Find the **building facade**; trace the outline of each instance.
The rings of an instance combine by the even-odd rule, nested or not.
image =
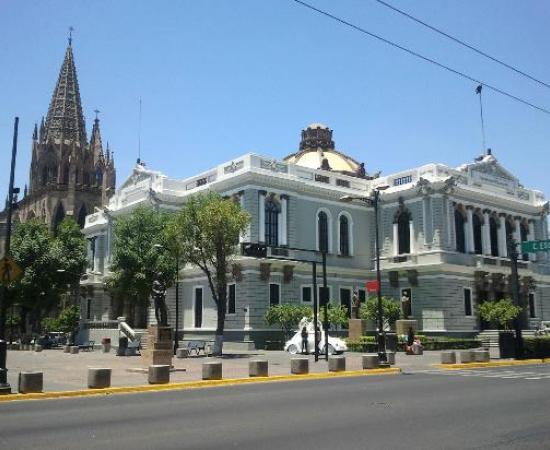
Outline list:
[[[387,176],[369,175],[363,165],[336,150],[330,129],[320,124],[313,124],[303,130],[299,150],[281,161],[251,153],[241,156],[188,179],[176,180],[138,165],[102,211],[87,216],[84,232],[97,245],[89,255],[94,260],[83,286],[86,293],[82,311],[91,328],[117,317],[105,283],[109,275],[113,222],[140,204],[164,210],[176,210],[192,195],[211,190],[236,198],[251,217],[250,226],[241,238],[242,242],[264,243],[271,247],[266,259],[241,256],[233,260],[227,308],[226,340],[261,344],[277,335],[278,331],[266,326],[264,316],[270,305],[288,302],[313,305],[313,284],[311,263],[290,261],[320,259],[318,250],[327,248],[327,272],[331,303],[345,305],[350,310],[354,290],[362,300],[366,297],[365,282],[375,279],[375,219],[373,209],[363,202],[342,203],[342,196],[369,198],[375,189],[381,189],[379,218],[383,294],[399,299],[404,293],[411,298],[412,314],[423,333],[462,336],[474,335],[488,326],[481,321],[475,306],[484,301],[510,297],[510,263],[507,253],[507,240],[512,236],[519,241],[548,238],[548,205],[542,192],[526,188],[489,153],[476,159],[473,163],[454,168],[439,164],[431,164]],[[215,306],[204,275],[194,267],[185,267],[180,273],[180,307],[179,328],[183,339],[213,337],[216,324]],[[526,306],[525,328],[533,328],[541,319],[550,320],[550,261],[547,254],[522,255],[519,268],[522,297]],[[175,323],[175,289],[167,294],[170,322]],[[317,286],[323,283],[318,270]],[[154,321],[154,315],[149,312],[148,321]]]
[[[108,147],[104,150],[100,131],[99,120],[96,114],[89,142],[87,136],[71,40],[70,39],[49,107],[46,119],[42,118],[40,126],[36,124],[32,135],[31,162],[29,173],[29,185],[24,188],[22,199],[16,202],[13,218],[15,224],[33,218],[39,218],[47,223],[51,231],[55,231],[58,224],[67,216],[73,217],[83,228],[86,215],[93,213],[95,208],[106,204],[115,191],[116,173],[113,155]],[[0,222],[6,222],[6,211],[0,213]]]

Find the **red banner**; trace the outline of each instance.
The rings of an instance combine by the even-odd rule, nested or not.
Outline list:
[[[377,292],[380,290],[380,286],[378,281],[376,280],[372,281],[367,281],[366,284],[366,288],[369,293],[376,292]]]

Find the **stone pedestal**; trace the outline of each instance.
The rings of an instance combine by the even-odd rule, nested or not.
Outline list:
[[[268,360],[249,360],[249,377],[268,377]]]
[[[222,380],[222,362],[213,361],[211,362],[206,362],[202,364],[202,380]]]
[[[355,342],[359,342],[362,335],[366,335],[367,329],[367,325],[368,321],[361,319],[349,319],[349,332],[348,337],[350,341]]]
[[[397,320],[396,323],[396,333],[399,337],[399,335],[403,335],[407,336],[409,332],[409,329],[412,327],[414,333],[416,334],[418,329],[418,321],[414,319],[406,319],[402,320]]]
[[[379,358],[379,354],[366,354],[362,355],[362,365],[363,369],[378,369],[380,364]]]
[[[148,333],[147,348],[141,351],[143,363],[146,367],[157,365],[165,365],[172,366],[173,351],[172,328],[170,327],[161,327],[157,325],[148,326]]]
[[[23,394],[28,393],[39,393],[43,391],[43,372],[20,372],[19,377],[18,387],[18,391]]]
[[[456,353],[453,351],[442,351],[440,355],[441,359],[441,364],[455,364],[456,362]]]
[[[291,364],[291,374],[305,374],[309,373],[309,360],[306,358],[293,358],[290,360]]]
[[[111,372],[112,372],[110,368],[88,368],[88,388],[93,389],[97,389],[106,388],[110,387],[111,383]]]
[[[346,359],[344,356],[338,355],[340,356],[329,356],[328,363],[328,368],[329,372],[336,372],[345,371],[346,369]]]
[[[169,383],[170,379],[170,365],[151,365],[148,369],[148,380],[149,384],[165,384]]]
[[[460,363],[470,363],[474,361],[474,351],[472,350],[461,350],[460,352],[459,350],[459,355]]]

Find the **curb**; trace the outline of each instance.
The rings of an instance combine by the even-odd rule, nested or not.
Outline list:
[[[434,364],[435,367],[445,370],[475,369],[478,368],[503,367],[520,366],[538,364],[546,364],[550,363],[550,359],[546,358],[547,359],[538,359],[518,360],[502,361],[480,362],[467,363],[447,364]]]
[[[339,372],[313,373],[301,375],[283,375],[264,377],[241,378],[216,380],[205,380],[166,384],[162,385],[146,385],[113,387],[101,389],[86,389],[74,391],[66,391],[37,393],[25,394],[11,394],[0,396],[0,403],[17,401],[38,400],[57,399],[118,394],[154,392],[177,390],[197,389],[213,387],[276,382],[297,381],[303,381],[320,379],[352,377],[386,375],[394,375],[402,373],[400,368],[390,368],[388,369],[378,369],[360,370]]]

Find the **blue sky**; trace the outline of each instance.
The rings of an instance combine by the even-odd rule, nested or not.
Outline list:
[[[337,148],[364,162],[369,172],[381,171],[386,174],[432,162],[456,165],[470,161],[481,152],[478,97],[474,93],[476,85],[368,38],[301,7],[291,0],[111,1],[28,1],[0,0],[0,199],[6,196],[14,115],[21,117],[16,183],[21,189],[28,180],[32,127],[47,111],[67,43],[68,26],[75,27],[73,43],[85,116],[89,132],[96,107],[100,111],[103,140],[114,150],[119,184],[127,177],[136,160],[138,143],[138,98],[142,97],[142,157],[149,167],[181,179],[249,151],[281,158],[297,149],[301,129],[311,122],[323,122],[333,128]],[[550,3],[544,0],[426,1],[387,0],[398,7],[550,83]],[[550,91],[478,56],[396,14],[372,0],[308,0],[315,5],[535,103],[550,108]],[[550,117],[487,90],[483,92],[488,145],[503,165],[515,173],[526,186],[550,192],[547,161],[550,141]]]

